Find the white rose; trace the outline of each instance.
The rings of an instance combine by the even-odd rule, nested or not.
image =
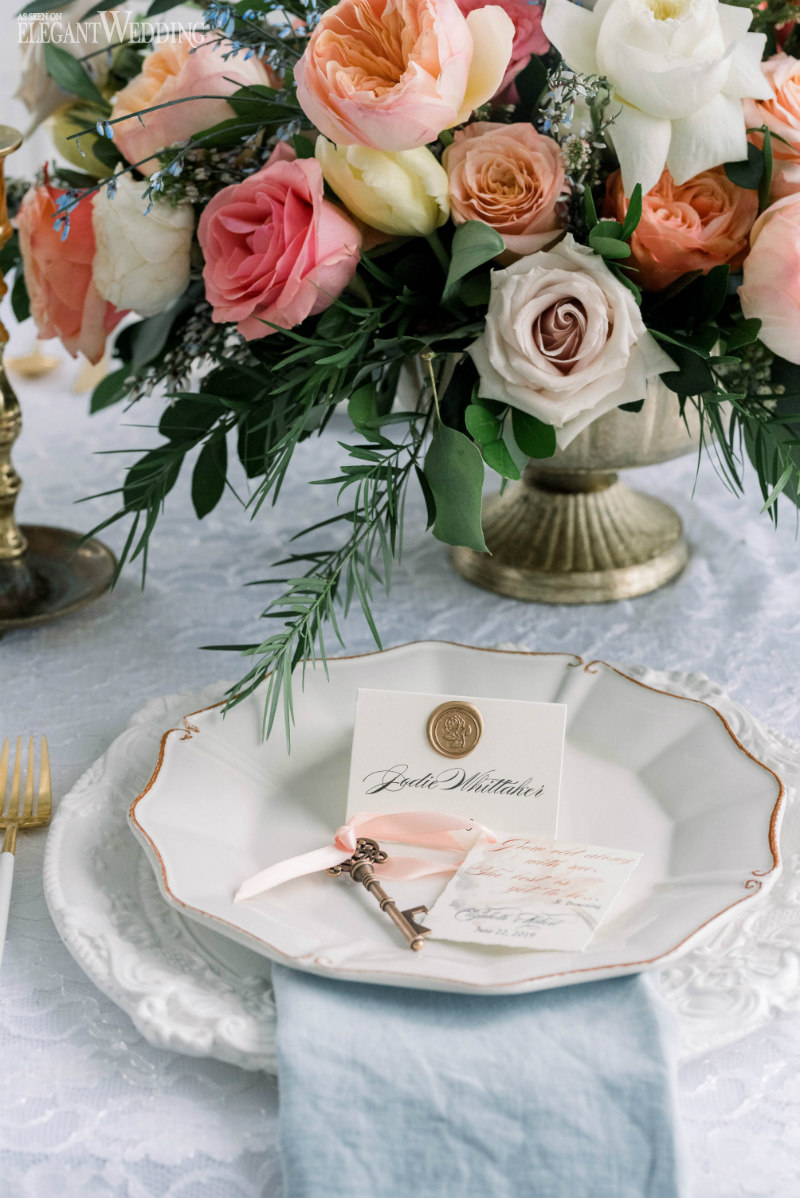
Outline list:
[[[645,193],[656,185],[665,165],[679,184],[714,166],[747,158],[746,125],[741,98],[769,99],[772,95],[760,67],[766,35],[747,32],[752,18],[751,9],[705,0],[599,0],[592,12],[566,0],[547,0],[541,28],[573,70],[606,76],[613,87],[612,106],[621,109],[609,131],[628,196],[638,181]]]
[[[522,409],[555,428],[558,445],[563,449],[592,421],[618,405],[645,399],[647,380],[676,366],[647,331],[632,293],[611,273],[602,258],[567,234],[555,247],[523,258],[491,275],[491,294],[483,333],[468,350],[480,374],[480,395]]]
[[[119,38],[115,35],[110,13],[104,13],[105,22],[98,14],[83,24],[81,18],[96,6],[96,0],[74,0],[64,5],[46,21],[37,20],[21,24],[20,79],[15,95],[31,113],[31,124],[26,132],[26,138],[45,119],[65,103],[70,97],[47,73],[45,66],[44,48],[47,43],[54,44],[77,58],[91,57],[85,59],[84,64],[96,85],[101,87],[108,77],[108,56],[104,53],[97,53],[118,42]],[[42,11],[48,11],[47,4],[42,4]]]
[[[132,310],[144,317],[155,315],[185,291],[189,283],[190,255],[194,218],[191,205],[183,203],[173,207],[165,201],[156,202],[148,215],[144,216],[143,185],[124,176],[118,179],[116,194],[112,199],[104,189],[96,194],[93,207],[93,225],[96,243],[93,271],[95,285],[101,296],[120,310]]]
[[[426,236],[445,223],[449,216],[448,175],[431,151],[424,147],[394,152],[389,152],[358,145],[337,146],[320,135],[316,142],[315,154],[327,183],[354,216],[380,231],[400,236]]]

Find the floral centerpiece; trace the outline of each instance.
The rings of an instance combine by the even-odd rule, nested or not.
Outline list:
[[[482,551],[481,493],[486,467],[504,479],[517,479],[527,459],[547,458],[611,408],[640,409],[650,380],[660,377],[682,413],[690,405],[729,484],[740,490],[748,457],[771,515],[800,494],[800,59],[793,3],[720,4],[715,0],[598,0],[592,10],[567,1],[367,0],[206,3],[196,25],[166,39],[149,21],[116,23],[85,2],[62,6],[61,37],[26,46],[22,95],[36,96],[36,119],[49,118],[61,156],[22,197],[2,266],[18,268],[13,294],[18,315],[29,305],[40,332],[97,363],[114,328],[117,364],[93,393],[93,410],[163,389],[162,440],[128,469],[116,518],[131,521],[123,558],[143,556],[162,505],[193,450],[192,497],[200,518],[222,497],[232,448],[252,486],[251,513],[276,500],[299,441],[323,434],[337,405],[346,404],[352,428],[331,486],[339,504],[324,525],[301,529],[282,592],[266,607],[270,631],[261,644],[244,647],[253,659],[238,694],[270,677],[266,719],[271,725],[283,694],[289,727],[291,670],[304,658],[325,655],[327,625],[337,634],[336,605],[359,602],[377,640],[370,600],[376,580],[386,584],[401,542],[405,491],[420,486],[434,537]],[[419,380],[412,405],[397,407],[398,383],[411,362]],[[102,36],[79,36],[102,20]],[[154,0],[152,18],[172,6]]]

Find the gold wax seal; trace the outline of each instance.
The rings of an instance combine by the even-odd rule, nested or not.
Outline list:
[[[475,747],[483,734],[483,721],[480,713],[474,705],[463,701],[451,700],[440,705],[431,714],[427,723],[427,738],[432,748],[438,753],[449,758],[458,758],[468,755]]]

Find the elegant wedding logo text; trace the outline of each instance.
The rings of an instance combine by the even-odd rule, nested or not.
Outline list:
[[[209,35],[202,19],[195,22],[177,21],[157,21],[137,18],[130,12],[112,10],[100,12],[90,19],[83,21],[69,20],[60,12],[41,12],[18,15],[18,41],[25,45],[50,44],[67,47],[85,48],[90,47],[113,48],[121,44],[147,45],[152,42],[188,33],[197,39],[197,45]]]

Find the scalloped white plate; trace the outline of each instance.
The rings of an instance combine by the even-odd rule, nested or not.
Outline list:
[[[223,717],[220,706],[186,716],[183,727],[166,732],[153,778],[131,807],[130,822],[151,860],[166,899],[190,917],[267,956],[306,970],[353,980],[476,993],[515,993],[629,973],[666,964],[687,950],[697,933],[751,901],[775,882],[779,868],[777,835],[784,790],[779,777],[746,750],[714,707],[648,687],[615,667],[564,654],[530,654],[429,642],[330,662],[330,683],[321,670],[307,674],[305,691],[296,700],[297,727],[290,756],[278,734],[264,745],[259,735],[264,692],[258,691]],[[232,898],[241,880],[272,862],[326,843],[342,819],[356,695],[358,686],[565,702],[568,711],[559,837],[642,851],[644,856],[613,912],[584,954],[496,949],[431,940],[420,955],[409,952],[367,896],[323,875],[299,879],[243,905]],[[441,879],[393,885],[400,906],[432,903],[442,886]]]

